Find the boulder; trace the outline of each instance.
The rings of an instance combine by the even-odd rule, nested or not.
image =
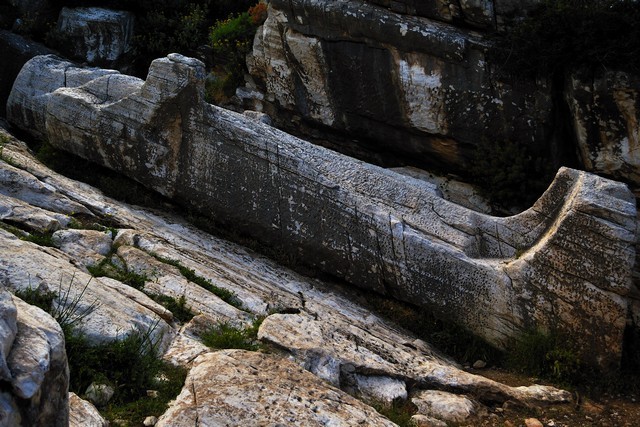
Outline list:
[[[71,392],[69,394],[69,427],[108,427],[109,423],[103,418],[95,407],[89,402],[80,398],[75,393]]]
[[[3,415],[0,420],[3,425],[55,426],[68,426],[69,412],[68,392],[69,375],[63,335],[60,325],[48,314],[39,308],[30,305],[13,296],[12,301],[18,314],[16,318],[17,332],[6,361],[11,375],[11,394],[4,392],[0,398],[0,411]],[[12,424],[12,420],[19,420],[17,424]],[[5,297],[3,303],[8,303]]]
[[[134,27],[134,16],[131,12],[110,10],[95,7],[83,8],[71,8],[63,7],[58,18],[57,30],[60,36],[72,46],[66,46],[67,50],[71,49],[72,56],[92,64],[101,64],[112,63],[130,50]]]
[[[210,425],[293,425],[316,426],[334,425],[349,426],[391,426],[395,425],[370,407],[341,391],[329,385],[290,361],[262,353],[237,350],[226,350],[213,353],[208,353],[198,357],[188,375],[185,386],[176,401],[158,421],[157,427],[172,427],[191,426],[195,424]]]
[[[50,57],[39,57],[26,64],[18,78],[9,104],[14,124],[39,136],[44,135],[56,146],[123,173],[183,205],[283,251],[299,261],[373,291],[384,293],[427,308],[442,317],[452,319],[502,349],[525,331],[536,329],[561,334],[586,362],[608,369],[619,364],[629,303],[636,236],[636,201],[626,185],[567,167],[559,170],[552,185],[530,209],[512,217],[498,218],[479,213],[442,199],[430,184],[369,165],[292,137],[274,128],[204,102],[204,65],[196,60],[173,54],[154,61],[145,82],[115,75],[103,75],[80,86],[51,88],[55,78],[66,65]],[[197,271],[203,266],[192,258],[184,265]],[[250,291],[238,296],[243,304],[253,299]]]
[[[450,423],[463,424],[470,422],[475,417],[479,415],[480,409],[480,405],[464,396],[452,394],[448,392],[432,390],[421,390],[411,398],[412,403],[416,405],[418,413]]]

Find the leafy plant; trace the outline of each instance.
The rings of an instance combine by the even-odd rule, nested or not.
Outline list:
[[[239,328],[227,323],[221,323],[212,327],[203,333],[200,337],[203,343],[209,347],[217,349],[225,349],[230,348],[237,349],[241,349],[253,351],[258,350],[260,347],[257,341],[257,333],[263,318],[258,318],[249,328]]]
[[[231,96],[237,87],[242,84],[246,67],[246,55],[250,52],[256,30],[266,19],[266,4],[258,3],[247,11],[217,22],[210,28],[209,41],[213,49],[215,62],[222,71],[217,73],[216,79],[207,86],[207,97],[215,102],[219,102]]]

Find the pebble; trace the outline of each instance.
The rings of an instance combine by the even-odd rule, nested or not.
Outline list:
[[[481,360],[476,360],[478,361],[474,362],[473,367],[475,369],[482,369],[486,367],[487,365],[487,363],[485,361]]]
[[[143,422],[144,426],[149,427],[154,426],[157,422],[158,421],[157,417],[153,416],[147,416]]]

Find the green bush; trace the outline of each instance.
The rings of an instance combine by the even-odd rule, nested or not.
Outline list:
[[[527,18],[510,30],[497,36],[497,64],[503,64],[505,71],[528,76],[545,76],[582,67],[596,69],[617,68],[634,72],[640,69],[640,3],[634,0],[547,0]]]
[[[521,335],[510,348],[507,354],[507,365],[512,369],[529,375],[533,375],[567,384],[577,384],[580,380],[582,365],[575,352],[565,346],[563,340],[557,335],[535,331],[531,331]]]
[[[257,341],[257,336],[258,330],[263,319],[258,318],[253,325],[247,328],[239,328],[226,323],[221,323],[210,328],[201,335],[202,342],[209,347],[216,349],[242,349],[252,351],[258,350],[260,347]]]

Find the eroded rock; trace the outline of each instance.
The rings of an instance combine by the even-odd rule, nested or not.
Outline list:
[[[293,363],[267,354],[237,350],[225,350],[199,356],[188,375],[185,386],[173,405],[159,420],[156,426],[163,427],[191,426],[196,422],[203,425],[238,425],[248,422],[255,425],[292,425],[321,426],[330,425],[353,426],[365,425],[374,426],[394,426],[391,422],[370,407],[341,391],[329,385]]]
[[[635,198],[624,184],[563,167],[546,193],[528,210],[513,217],[499,218],[484,215],[449,202],[434,194],[432,185],[372,166],[305,142],[244,116],[204,103],[204,67],[199,61],[173,54],[153,62],[146,82],[133,84],[129,78],[105,75],[78,87],[52,87],[67,65],[47,56],[27,63],[17,80],[10,103],[13,123],[26,129],[44,130],[52,144],[117,170],[223,224],[229,224],[267,244],[277,246],[304,263],[340,277],[356,285],[422,305],[443,317],[450,317],[500,348],[527,330],[539,329],[561,333],[586,362],[606,368],[618,366],[627,314],[636,236]],[[254,291],[237,293],[246,308],[257,311]],[[197,272],[202,266],[197,257],[186,257],[185,265]],[[443,44],[443,55],[457,55],[454,44]]]
[[[89,402],[80,398],[75,393],[71,392],[69,394],[69,427],[108,427],[109,423],[103,418],[95,407]]]
[[[464,423],[468,422],[480,412],[480,405],[466,397],[442,391],[428,390],[422,390],[415,394],[411,399],[412,403],[418,407],[418,413],[444,421],[448,423]]]
[[[112,62],[118,59],[121,55],[130,50],[133,36],[134,15],[130,12],[105,9],[95,7],[85,8],[71,8],[63,7],[58,18],[57,30],[73,47],[73,55],[93,64],[97,63]]]

